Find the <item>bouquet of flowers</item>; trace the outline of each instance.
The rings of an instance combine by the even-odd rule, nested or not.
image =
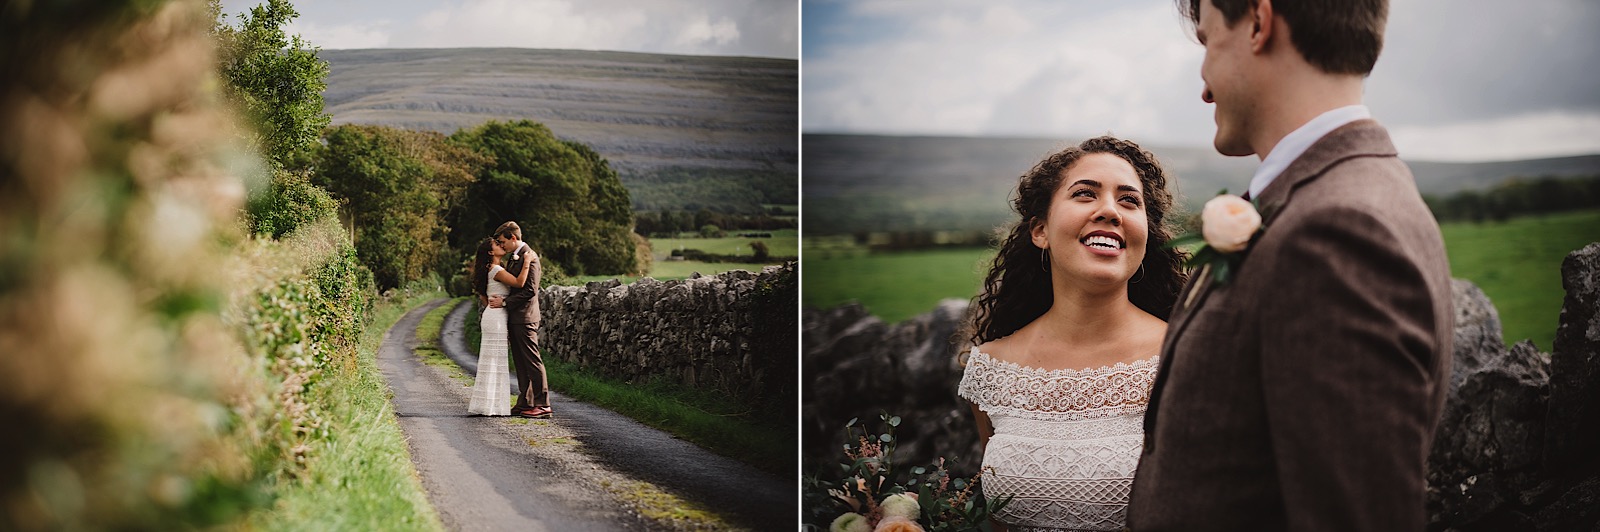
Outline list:
[[[914,467],[909,470],[909,479],[903,484],[896,481],[897,470],[893,461],[893,453],[897,442],[893,431],[903,422],[900,417],[884,413],[880,415],[886,429],[880,434],[872,434],[864,425],[857,427],[857,419],[851,419],[846,425],[847,441],[854,441],[844,445],[844,453],[849,462],[840,464],[844,477],[836,482],[824,481],[816,477],[807,478],[805,485],[806,529],[814,531],[825,528],[830,532],[960,532],[985,530],[990,516],[1010,502],[1010,497],[982,502],[978,489],[981,473],[969,479],[951,477],[941,457],[931,465]]]

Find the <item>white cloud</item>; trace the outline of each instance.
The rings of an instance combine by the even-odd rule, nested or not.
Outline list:
[[[1402,156],[1410,159],[1469,162],[1564,156],[1600,153],[1600,112],[1565,113],[1561,112],[1538,112],[1505,118],[1431,126],[1399,126],[1390,128],[1391,135]]]
[[[1145,141],[1194,143],[1210,138],[1209,110],[1200,103],[1198,69],[1202,50],[1185,36],[1170,5],[1163,3],[1097,13],[1052,2],[1015,2],[998,5],[972,3],[928,6],[881,3],[861,5],[860,16],[901,16],[883,31],[899,37],[831,48],[803,61],[806,130],[971,135],[1083,136],[1110,131]]]
[[[707,45],[720,46],[738,42],[740,35],[738,25],[735,21],[727,17],[720,17],[714,22],[710,21],[710,16],[703,15],[686,26],[675,42],[681,45],[694,46],[702,46]]]
[[[387,19],[368,24],[344,24],[325,26],[311,22],[293,21],[286,25],[286,31],[290,34],[299,34],[307,41],[324,49],[343,49],[378,48],[388,46],[390,38],[387,27],[390,23]]]

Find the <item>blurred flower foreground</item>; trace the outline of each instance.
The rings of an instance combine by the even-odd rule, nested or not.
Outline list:
[[[216,70],[213,17],[203,2],[135,0],[90,3],[64,0],[7,2],[0,14],[0,236],[0,429],[12,435],[0,440],[0,529],[167,529],[226,524],[271,501],[268,488],[278,479],[298,475],[326,425],[306,399],[323,373],[350,366],[372,283],[332,219],[306,225],[280,240],[247,238],[240,220],[249,185],[265,186],[267,171],[228,106]]]

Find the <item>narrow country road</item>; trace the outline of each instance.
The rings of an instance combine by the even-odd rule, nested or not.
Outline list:
[[[792,528],[798,519],[797,482],[761,472],[739,462],[719,456],[617,414],[552,393],[556,416],[551,420],[467,416],[471,378],[452,377],[455,368],[428,366],[414,352],[414,332],[423,315],[449,300],[435,300],[409,312],[387,332],[379,352],[378,364],[394,395],[393,401],[423,484],[446,526],[452,530],[646,530],[678,528],[673,523],[640,515],[640,508],[629,502],[640,497],[637,487],[645,484],[713,511],[731,525],[759,530]],[[448,314],[441,334],[444,351],[469,376],[476,372],[476,357],[465,347],[462,328],[471,303],[462,303]]]

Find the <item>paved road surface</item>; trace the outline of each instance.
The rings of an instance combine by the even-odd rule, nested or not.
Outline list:
[[[379,366],[394,393],[393,400],[425,488],[447,527],[453,530],[609,530],[666,528],[669,524],[645,519],[607,490],[640,480],[719,513],[733,524],[758,530],[791,529],[798,520],[797,481],[779,478],[709,452],[604,409],[552,394],[556,419],[531,421],[466,415],[470,379],[452,379],[445,369],[424,365],[412,352],[414,330],[423,315],[447,301],[438,299],[408,313],[387,332],[379,353]],[[463,303],[448,315],[442,333],[444,351],[470,375],[476,372],[476,359],[464,347],[462,327],[471,303]]]

